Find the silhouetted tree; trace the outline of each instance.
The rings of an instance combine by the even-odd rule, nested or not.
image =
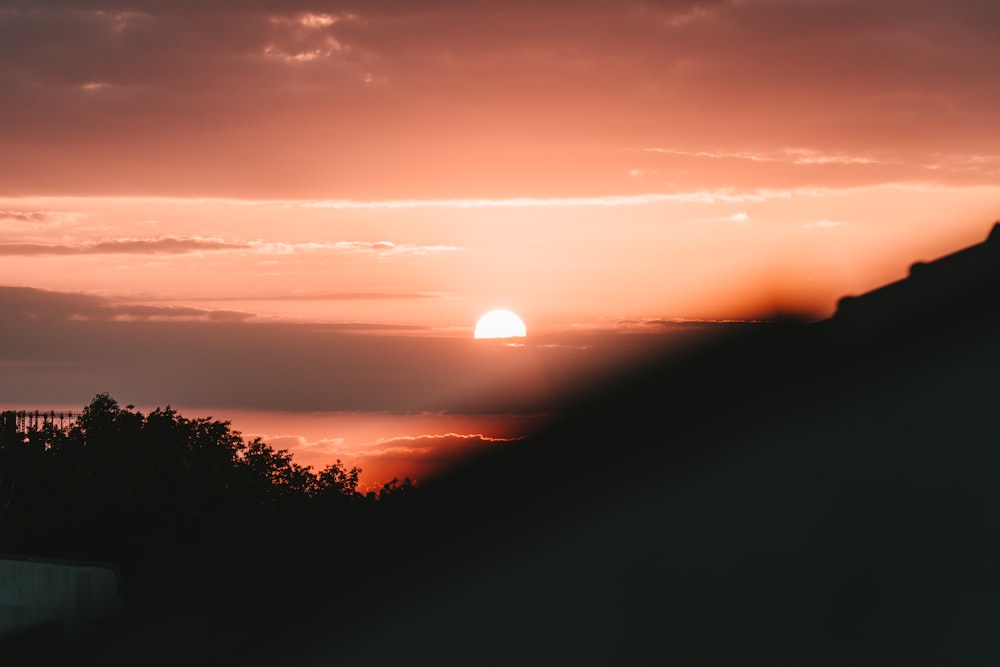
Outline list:
[[[315,495],[326,500],[358,500],[363,496],[357,491],[361,469],[354,466],[348,471],[339,459],[335,463],[327,466],[316,477]]]
[[[310,497],[315,491],[317,482],[310,466],[301,466],[295,463],[291,454],[285,449],[276,450],[259,438],[255,438],[240,451],[238,462],[255,480],[261,492],[260,500],[270,504],[291,500],[301,500]]]
[[[196,546],[269,542],[279,539],[316,513],[364,499],[357,491],[360,468],[347,469],[339,460],[318,473],[295,462],[287,450],[273,448],[258,437],[248,442],[225,421],[185,418],[169,406],[143,414],[130,405],[123,407],[108,394],[98,394],[68,430],[48,424],[19,431],[12,420],[4,419],[0,433],[0,548],[10,551],[115,562],[125,571],[153,555]]]
[[[408,477],[401,481],[397,477],[384,484],[378,493],[378,498],[380,501],[389,500],[398,500],[409,495],[415,490],[416,486],[414,482]]]

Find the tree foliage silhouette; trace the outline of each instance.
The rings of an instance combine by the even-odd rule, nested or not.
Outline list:
[[[144,415],[131,405],[123,407],[108,394],[97,394],[71,428],[63,430],[48,424],[20,430],[7,418],[0,429],[0,551],[113,562],[125,572],[153,555],[184,548],[240,544],[241,539],[265,540],[274,527],[320,512],[330,513],[365,498],[357,491],[360,468],[347,469],[339,460],[318,472],[296,463],[288,450],[275,449],[257,437],[247,443],[229,422],[207,418],[187,419],[169,406]]]

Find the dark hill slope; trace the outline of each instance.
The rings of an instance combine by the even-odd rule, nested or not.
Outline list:
[[[995,230],[988,242],[919,268],[907,280],[845,302],[836,316],[824,323],[753,325],[675,359],[657,360],[579,396],[545,432],[470,461],[410,499],[363,522],[280,544],[164,600],[163,608],[88,646],[74,646],[74,656],[126,665],[142,652],[142,662],[306,665],[485,664],[870,665],[1000,665],[1000,584],[997,527],[1000,523],[1000,262],[995,261],[1000,235]],[[256,577],[262,563],[282,578]]]
[[[1000,650],[991,636],[1000,619],[997,528],[1000,516],[1000,226],[987,242],[918,268],[908,280],[854,299],[831,320],[817,324],[758,327],[681,359],[667,360],[597,389],[548,432],[474,462],[426,490],[437,521],[430,531],[446,556],[456,553],[453,573],[401,608],[394,620],[346,641],[353,653],[319,643],[311,657],[344,655],[361,665],[411,660],[428,664],[732,664],[754,658],[772,664],[998,664]]]

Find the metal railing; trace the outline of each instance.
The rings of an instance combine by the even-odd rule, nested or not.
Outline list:
[[[50,426],[61,430],[71,427],[83,413],[74,411],[61,411],[21,410],[19,411],[3,411],[0,415],[0,424],[7,428],[14,428],[19,431],[32,430],[38,430]]]

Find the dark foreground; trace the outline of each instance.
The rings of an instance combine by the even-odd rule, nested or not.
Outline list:
[[[237,557],[187,574],[110,626],[78,639],[31,646],[21,654],[37,664],[448,665],[568,664],[785,665],[1000,665],[1000,577],[997,527],[1000,523],[1000,262],[994,242],[921,268],[907,281],[846,304],[833,320],[812,324],[790,323],[751,327],[676,359],[659,360],[574,398],[556,423],[535,437],[497,449],[377,512],[299,527],[283,542],[256,546]]]

